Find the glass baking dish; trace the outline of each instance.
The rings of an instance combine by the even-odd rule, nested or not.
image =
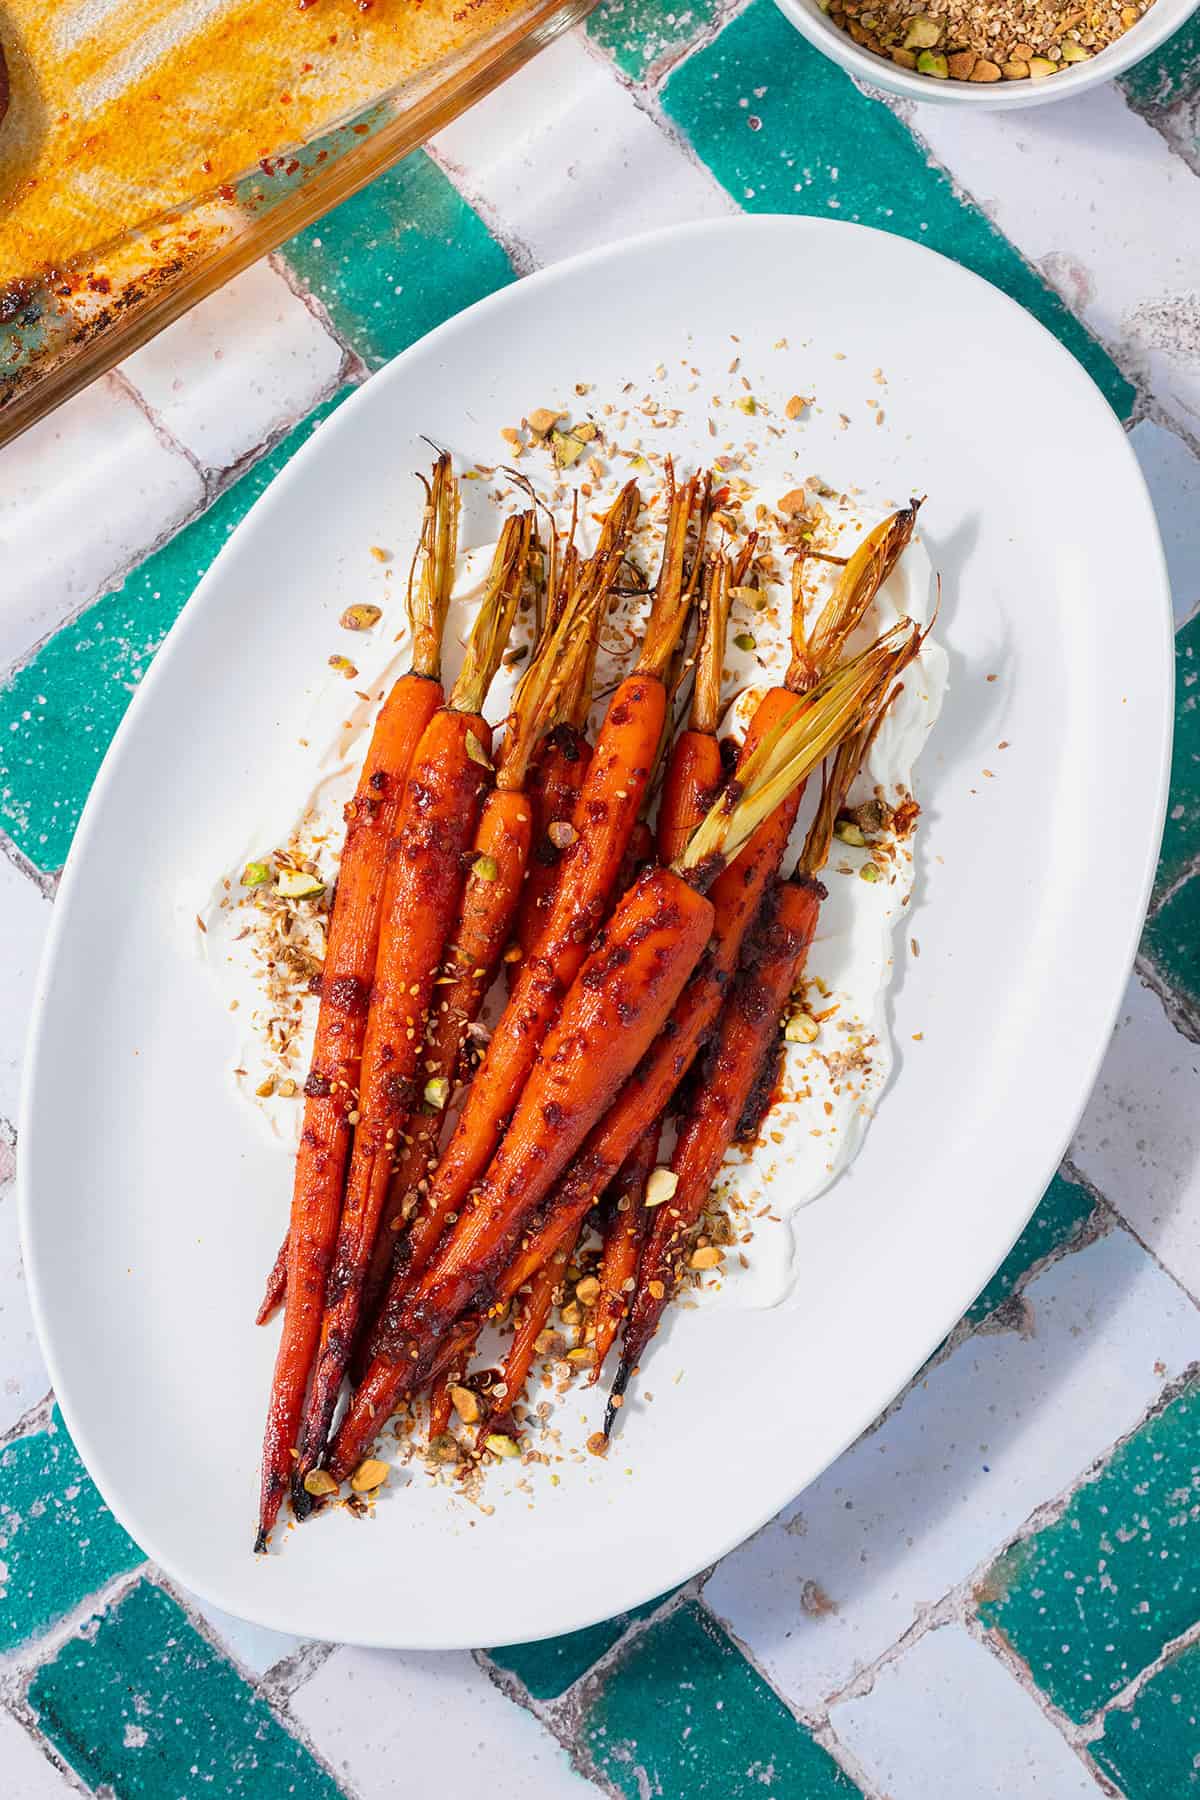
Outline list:
[[[7,442],[235,274],[371,180],[511,73],[589,9],[592,0],[0,0],[0,445]]]

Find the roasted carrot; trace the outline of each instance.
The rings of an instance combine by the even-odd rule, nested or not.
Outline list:
[[[444,698],[440,678],[441,641],[453,578],[459,501],[449,457],[442,455],[434,467],[419,539],[420,580],[409,585],[408,605],[413,641],[413,667],[392,688],[380,712],[353,800],[346,809],[347,829],[330,926],[310,1073],[305,1084],[305,1110],[295,1172],[289,1234],[285,1240],[288,1298],[272,1384],[263,1456],[261,1514],[256,1549],[264,1550],[290,1474],[290,1458],[320,1324],[327,1268],[336,1237],[366,1025],[367,999],[375,968],[383,900],[384,872],[414,751]]]
[[[489,1398],[494,1408],[480,1425],[477,1437],[477,1450],[486,1447],[488,1437],[498,1434],[518,1438],[520,1430],[515,1414],[515,1407],[522,1402],[530,1370],[537,1353],[537,1344],[562,1285],[578,1236],[578,1231],[572,1240],[561,1245],[534,1276],[521,1302],[516,1325],[502,1368],[500,1382],[491,1388]]]
[[[632,1300],[641,1248],[649,1216],[645,1203],[647,1182],[657,1159],[662,1122],[656,1121],[642,1135],[620,1169],[609,1195],[610,1210],[605,1227],[600,1276],[600,1291],[594,1307],[594,1357],[590,1380],[594,1385]]]
[[[458,1213],[478,1176],[486,1169],[547,1032],[607,910],[609,898],[651,774],[666,711],[667,695],[662,676],[685,622],[687,597],[683,582],[683,553],[696,484],[689,483],[672,507],[663,570],[636,671],[619,685],[612,699],[577,802],[569,851],[537,952],[523,962],[510,999],[494,1031],[483,1062],[472,1081],[461,1116],[433,1176],[422,1225],[422,1242],[433,1246],[450,1212]],[[399,1271],[386,1298],[380,1329],[385,1332],[409,1291],[417,1260],[408,1276]],[[638,494],[627,489],[622,500],[631,527]]]
[[[557,1019],[542,1043],[501,1142],[466,1208],[409,1296],[384,1322],[376,1355],[342,1422],[330,1458],[329,1472],[341,1480],[356,1464],[416,1365],[429,1361],[439,1341],[469,1308],[487,1303],[524,1226],[592,1125],[600,1118],[666,1022],[711,933],[714,908],[700,891],[780,801],[844,734],[897,653],[904,631],[900,628],[819,686],[748,759],[743,779],[723,795],[693,837],[677,869],[648,870],[623,899],[567,992]],[[618,1164],[650,1122],[642,1117]]]
[[[299,1431],[292,1487],[293,1510],[302,1517],[312,1502],[303,1484],[321,1456],[353,1343],[362,1294],[398,1143],[423,1089],[422,1052],[427,1010],[465,881],[465,860],[490,780],[491,730],[482,717],[482,705],[504,649],[524,584],[533,515],[525,514],[505,521],[461,673],[445,707],[433,717],[413,758],[391,862],[363,1052],[354,1146],[334,1253],[327,1280],[319,1344]]]
[[[668,759],[658,816],[657,841],[660,860],[669,864],[681,855],[691,834],[713,802],[725,779],[717,733],[720,717],[720,685],[730,601],[731,572],[727,557],[717,555],[707,558],[701,592],[701,621],[691,708],[687,728],[678,734]]]
[[[717,1030],[680,1123],[670,1165],[669,1194],[654,1213],[640,1259],[635,1290],[604,1425],[608,1435],[631,1378],[688,1263],[691,1240],[727,1150],[743,1130],[748,1108],[760,1113],[773,1088],[781,1050],[780,1019],[801,975],[826,891],[816,876],[826,861],[838,812],[895,691],[893,683],[920,648],[921,636],[914,629],[907,650],[864,711],[860,727],[841,744],[824,774],[821,801],[793,878],[778,885],[723,1008]]]
[[[443,1120],[462,1063],[469,1030],[477,1017],[505,948],[528,863],[532,833],[531,809],[526,788],[532,750],[577,684],[580,669],[589,662],[597,611],[607,591],[600,581],[579,585],[540,644],[516,691],[496,766],[496,787],[485,801],[473,848],[470,869],[430,1017],[422,1059],[425,1075],[424,1104],[411,1118],[390,1189],[386,1227],[378,1233],[360,1313],[364,1323],[372,1322],[395,1261],[406,1270],[414,1256],[423,1267],[437,1233],[418,1205],[428,1185]],[[410,1218],[415,1225],[411,1234],[403,1231]]]

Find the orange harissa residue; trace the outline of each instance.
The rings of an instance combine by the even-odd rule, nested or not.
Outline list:
[[[0,125],[0,286],[16,277],[37,275],[248,172],[260,161],[298,144],[523,10],[520,0],[3,0],[0,25],[12,89],[8,115]]]

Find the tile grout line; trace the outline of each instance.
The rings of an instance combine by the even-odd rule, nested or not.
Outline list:
[[[40,1633],[0,1657],[0,1700],[7,1695],[20,1704],[26,1704],[25,1695],[37,1672],[54,1659],[65,1645],[94,1617],[121,1599],[141,1581],[152,1566],[147,1558],[130,1569],[117,1574],[81,1600],[60,1618],[53,1621]]]
[[[472,189],[468,170],[432,141],[423,147],[430,161],[438,168],[480,220],[494,241],[504,253],[518,279],[537,272],[541,266],[532,250],[516,232],[512,231],[498,215],[490,200]]]
[[[9,837],[0,829],[0,856],[5,860],[23,877],[30,881],[39,891],[48,904],[53,904],[61,876],[57,872],[47,873],[40,871]]]
[[[1177,992],[1166,975],[1161,971],[1151,957],[1139,950],[1135,959],[1134,972],[1145,987],[1155,994],[1162,1004],[1168,1020],[1181,1037],[1193,1044],[1200,1044],[1200,1020],[1197,1016],[1196,1004],[1186,996]]]
[[[342,357],[332,391],[343,385],[360,385],[371,373],[359,353],[345,340],[321,299],[312,292],[288,262],[285,243],[264,259],[322,330],[341,349]],[[292,426],[302,422],[302,418],[293,421]]]
[[[987,1627],[969,1610],[962,1622],[969,1636],[1004,1668],[1025,1695],[1038,1705],[1046,1720],[1058,1733],[1103,1793],[1125,1800],[1122,1790],[1096,1765],[1088,1749],[1089,1740],[1081,1736],[1081,1729],[1041,1690],[1030,1668],[1020,1656],[1003,1631]]]
[[[154,407],[126,371],[123,363],[108,372],[103,378],[110,387],[127,398],[146,420],[161,447],[171,453],[181,457],[190,465],[200,482],[203,490],[207,492],[209,471],[192,450],[174,435]]]
[[[61,1756],[41,1730],[29,1706],[23,1700],[12,1702],[0,1697],[0,1711],[13,1720],[23,1732],[26,1738],[62,1779],[80,1795],[91,1796],[93,1792]],[[20,1800],[20,1796],[14,1793],[11,1800]]]

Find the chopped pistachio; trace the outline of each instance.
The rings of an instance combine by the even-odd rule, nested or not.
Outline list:
[[[275,885],[276,891],[282,898],[297,899],[315,898],[324,892],[325,884],[320,878],[305,871],[294,869],[281,869],[277,875]]]
[[[839,819],[835,825],[835,836],[842,842],[858,847],[865,846],[866,838],[860,827],[850,819]]]
[[[556,429],[551,432],[551,444],[554,461],[557,467],[563,469],[571,467],[585,451],[585,443],[573,432],[564,432]]]
[[[578,1367],[583,1366],[591,1366],[595,1360],[595,1350],[589,1346],[579,1346],[568,1351],[567,1356],[568,1362]]]
[[[744,652],[753,652],[757,647],[756,638],[750,632],[741,632],[734,635],[733,642],[736,647]]]
[[[507,1459],[519,1456],[519,1450],[517,1445],[511,1437],[500,1433],[491,1433],[484,1440],[486,1448],[498,1457]]]
[[[647,1180],[644,1197],[644,1206],[648,1208],[656,1207],[672,1197],[678,1186],[679,1177],[675,1172],[663,1166],[658,1166],[652,1170]]]
[[[788,420],[796,420],[810,403],[807,399],[798,395],[792,395],[787,402],[784,411]]]
[[[241,875],[241,884],[249,890],[263,885],[270,879],[271,871],[269,863],[255,860],[247,863]]]
[[[870,883],[878,882],[880,878],[880,870],[874,862],[866,862],[859,871],[859,878]]]
[[[495,859],[491,855],[482,854],[474,860],[472,867],[472,873],[477,879],[487,882],[495,882],[498,875],[498,867]]]
[[[1042,79],[1055,73],[1058,65],[1049,59],[1041,56],[1033,56],[1029,62],[1030,77],[1035,80]]]
[[[489,771],[493,770],[493,765],[489,759],[479,739],[474,732],[468,731],[465,736],[465,748],[470,759]]]
[[[694,1251],[689,1260],[692,1270],[703,1271],[708,1270],[718,1266],[723,1261],[723,1252],[718,1246],[708,1245]]]
[[[1062,41],[1062,61],[1068,63],[1075,63],[1090,59],[1090,53],[1077,41],[1067,38]]]
[[[917,63],[918,73],[938,79],[947,79],[949,75],[948,61],[945,55],[929,50],[922,50],[918,56]]]
[[[380,607],[367,603],[359,603],[347,607],[341,616],[340,623],[346,629],[354,631],[368,630],[377,624],[382,615]]]
[[[819,1034],[819,1025],[811,1015],[801,1010],[790,1016],[785,1024],[784,1035],[786,1041],[808,1043],[814,1042]]]
[[[970,77],[971,82],[980,83],[991,83],[1001,79],[1001,70],[999,65],[990,59],[980,57],[976,63]]]
[[[522,947],[517,942],[508,946],[504,953],[503,960],[505,964],[514,964],[520,962],[523,958],[524,952]]]
[[[430,1079],[424,1086],[423,1095],[425,1102],[432,1108],[436,1110],[442,1110],[448,1101],[450,1089],[450,1083],[447,1077],[441,1076]]]
[[[942,26],[938,20],[926,14],[917,14],[909,22],[902,48],[906,49],[925,50],[937,45],[942,38]]]
[[[593,421],[584,421],[571,427],[571,434],[586,444],[594,440],[598,436],[599,428]]]
[[[343,655],[331,655],[328,659],[328,664],[330,668],[340,673],[348,680],[356,678],[358,674],[358,670],[351,660]]]
[[[449,1391],[455,1409],[464,1423],[470,1424],[479,1421],[481,1411],[478,1398],[472,1390],[460,1385],[452,1385]]]
[[[303,1484],[305,1491],[311,1495],[318,1497],[336,1493],[339,1485],[325,1469],[317,1468],[311,1471],[305,1476]]]
[[[563,411],[541,407],[534,410],[528,417],[527,423],[532,431],[539,436],[544,437],[552,430],[559,420],[567,416]]]
[[[387,1479],[389,1472],[389,1465],[380,1459],[368,1458],[361,1463],[351,1476],[350,1483],[352,1490],[357,1493],[369,1493],[381,1486]]]
[[[576,1326],[581,1323],[582,1317],[581,1306],[574,1299],[561,1308],[561,1317],[564,1323],[572,1326]]]
[[[258,1097],[269,1097],[274,1093],[275,1085],[275,1076],[269,1075],[256,1087],[255,1092]]]
[[[277,1092],[280,1096],[286,1098],[294,1098],[298,1090],[296,1081],[291,1078],[286,1078],[278,1084]]]
[[[576,841],[577,834],[575,829],[567,820],[552,822],[547,829],[547,836],[552,845],[560,850],[567,848]]]
[[[594,1305],[600,1294],[600,1282],[595,1276],[589,1276],[578,1282],[575,1290],[576,1298],[583,1307],[590,1307]]]
[[[746,394],[737,398],[735,404],[744,413],[752,416],[757,413],[757,404],[754,396]]]

